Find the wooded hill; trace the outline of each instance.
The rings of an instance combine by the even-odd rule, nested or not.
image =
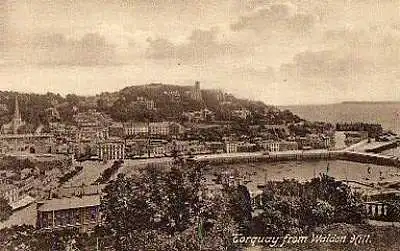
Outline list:
[[[294,121],[300,121],[300,118],[289,111],[281,111],[273,106],[266,105],[262,102],[236,98],[235,96],[216,90],[201,90],[202,99],[198,100],[194,99],[191,94],[193,90],[193,86],[182,86],[158,84],[149,84],[128,87],[116,92],[106,92],[93,96],[80,96],[73,94],[69,94],[65,96],[58,94],[51,93],[43,94],[8,92],[0,92],[0,125],[9,122],[13,116],[15,100],[16,96],[18,96],[19,105],[23,120],[27,122],[29,127],[34,128],[41,124],[46,125],[52,121],[61,121],[65,123],[72,123],[74,114],[92,109],[109,114],[116,121],[145,121],[149,118],[154,121],[172,120],[179,121],[183,112],[197,111],[206,108],[214,112],[217,120],[226,120],[231,119],[229,114],[233,110],[242,109],[246,109],[252,112],[252,120],[263,119],[273,124],[277,124]],[[150,107],[154,101],[154,109]]]

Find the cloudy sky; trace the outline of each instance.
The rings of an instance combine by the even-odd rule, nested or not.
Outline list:
[[[278,105],[291,104],[329,103],[347,100],[400,100],[400,1],[394,0],[180,0],[0,0],[0,19],[1,23],[0,46],[0,89],[43,93],[49,91],[60,93],[93,94],[105,91],[114,91],[126,86],[155,82],[184,85],[193,84],[195,80],[200,80],[203,88],[220,88],[241,97],[251,98]]]

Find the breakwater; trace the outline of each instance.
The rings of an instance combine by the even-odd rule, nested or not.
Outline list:
[[[217,165],[262,162],[292,161],[326,160],[342,160],[365,163],[380,165],[400,167],[400,162],[398,158],[394,157],[376,154],[339,150],[341,151],[313,150],[307,151],[289,151],[266,153],[259,152],[253,153],[242,153],[220,154],[216,154],[204,156],[197,156],[193,158],[193,160],[200,163]]]
[[[338,159],[343,160],[356,162],[373,164],[380,165],[391,166],[400,167],[400,162],[398,157],[393,156],[389,156],[377,154],[370,153],[356,152],[344,151],[340,154]]]
[[[386,150],[398,147],[400,145],[400,141],[399,140],[395,140],[395,141],[388,142],[376,147],[364,150],[366,151],[364,152],[378,153],[382,152]]]

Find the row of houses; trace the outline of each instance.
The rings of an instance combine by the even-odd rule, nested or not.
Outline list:
[[[158,139],[152,140],[139,139],[125,140],[114,139],[100,142],[95,146],[96,150],[94,151],[100,160],[108,160],[141,157],[155,157],[170,156],[175,151],[181,154],[190,155],[204,154],[227,153],[244,152],[267,151],[273,152],[282,151],[299,150],[298,142],[282,141],[275,141],[271,140],[267,141],[262,141],[255,143],[251,143],[243,141],[230,141],[222,142],[216,141],[206,142],[202,142],[198,140],[184,141],[180,141],[176,140],[170,141]]]
[[[183,119],[189,122],[193,123],[210,122],[215,121],[216,117],[216,113],[206,108],[196,111],[184,112],[182,115]],[[251,115],[251,111],[250,110],[241,108],[243,109],[239,109],[230,111],[230,115],[232,119],[242,119],[242,120],[246,119]]]
[[[176,135],[184,133],[185,130],[183,126],[178,123],[172,122],[152,122],[150,123],[127,123],[122,126],[121,129],[123,128],[124,134],[129,137],[136,136],[148,136],[146,135],[155,136],[164,136],[164,137]]]

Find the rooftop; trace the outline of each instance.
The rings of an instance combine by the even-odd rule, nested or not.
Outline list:
[[[79,197],[75,197],[67,198],[67,197],[59,199],[54,199],[43,201],[37,203],[42,204],[38,207],[38,211],[46,212],[47,211],[53,211],[69,209],[76,208],[82,208],[87,207],[96,206],[100,205],[100,195],[96,194],[97,195],[90,195]]]

